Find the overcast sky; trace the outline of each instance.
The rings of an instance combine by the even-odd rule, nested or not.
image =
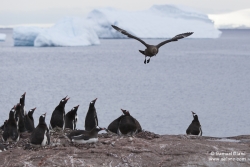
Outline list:
[[[106,7],[108,6],[120,9],[129,10],[144,10],[150,7],[155,4],[171,4],[188,6],[204,13],[211,14],[221,13],[234,11],[242,9],[250,8],[250,0],[185,0],[66,0],[6,0],[2,0],[0,4],[0,25],[16,24],[39,23],[52,23],[61,18],[65,16],[83,16],[93,9],[99,7]]]

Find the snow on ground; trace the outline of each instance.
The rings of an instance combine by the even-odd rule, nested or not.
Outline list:
[[[221,14],[212,14],[208,15],[210,19],[214,21],[216,27],[222,29],[227,29],[244,28],[250,28],[250,9],[243,9],[245,10],[241,10],[233,12]]]
[[[53,26],[49,28],[27,27],[18,27],[14,28],[13,37],[15,46],[39,46],[37,47],[46,46],[78,46],[95,45],[100,43],[99,38],[125,38],[125,36],[113,29],[111,26],[113,24],[124,29],[141,38],[170,38],[178,34],[186,32],[194,32],[194,34],[188,38],[218,38],[222,32],[215,28],[213,22],[204,14],[188,8],[187,7],[170,5],[154,5],[149,9],[142,11],[124,11],[112,8],[102,8],[91,11],[86,18],[73,18],[67,17],[59,21]]]
[[[6,34],[0,33],[0,41],[5,41],[6,37]]]

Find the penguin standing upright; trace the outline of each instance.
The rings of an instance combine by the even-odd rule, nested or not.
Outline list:
[[[97,99],[97,98],[95,99],[90,102],[88,111],[85,118],[85,130],[88,131],[92,130],[92,129],[97,127],[98,125],[98,120],[96,111],[95,107],[95,103]]]
[[[65,105],[69,99],[68,97],[67,99],[67,96],[61,100],[59,104],[54,110],[51,117],[50,124],[50,129],[52,129],[56,127],[62,128],[64,131],[65,125]]]
[[[8,120],[4,125],[4,131],[2,137],[3,141],[7,141],[8,138],[10,138],[14,141],[19,141],[20,135],[18,128],[18,126],[15,115],[16,115],[16,106],[15,106],[10,110],[9,114],[9,118]],[[17,118],[18,120],[18,117]]]
[[[87,143],[94,143],[98,141],[98,136],[97,136],[99,131],[104,130],[106,129],[104,128],[95,127],[94,129],[93,127],[93,129],[89,131],[81,130],[77,130],[73,131],[68,135],[67,136],[70,140],[71,141],[73,142],[82,144]]]
[[[74,107],[65,115],[65,128],[67,128],[75,130],[77,121],[78,119],[77,112],[79,105]]]
[[[16,106],[16,120],[18,116],[19,117],[18,124],[18,125],[19,130],[21,133],[26,131],[25,124],[24,116],[25,114],[25,99],[26,91],[20,98],[20,104],[19,102]]]
[[[201,125],[198,119],[198,115],[192,111],[191,111],[193,115],[193,120],[192,122],[187,129],[186,132],[187,135],[195,135],[202,136],[202,132]]]
[[[43,146],[51,144],[50,143],[50,139],[49,130],[45,121],[46,113],[42,115],[41,115],[39,119],[39,123],[36,128],[35,128],[31,134],[30,139],[31,144],[39,145]]]
[[[25,122],[25,127],[28,132],[32,132],[33,131],[35,127],[34,128],[34,123],[33,114],[36,109],[37,108],[32,108],[34,109],[30,109],[27,114],[26,114],[24,118]]]
[[[119,123],[118,132],[116,132],[120,135],[133,135],[141,131],[141,127],[138,121],[130,115],[129,111],[128,111],[121,109],[125,116],[123,117],[122,118]]]

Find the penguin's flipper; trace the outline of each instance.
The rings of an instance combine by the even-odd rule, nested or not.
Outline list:
[[[78,136],[74,136],[73,135],[72,140],[74,139],[75,140],[89,140],[90,138],[90,137],[83,134]]]

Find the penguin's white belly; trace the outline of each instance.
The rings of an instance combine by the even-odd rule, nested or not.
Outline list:
[[[47,136],[46,135],[47,129],[44,134],[44,136],[43,140],[41,144],[41,146],[45,146],[47,143]]]
[[[200,125],[199,131],[200,131],[198,135],[199,136],[201,136],[202,130]]]
[[[80,139],[82,140],[78,140],[72,139],[72,143],[73,142],[81,144],[90,143],[94,143],[98,141],[98,138],[92,138],[88,140]]]

